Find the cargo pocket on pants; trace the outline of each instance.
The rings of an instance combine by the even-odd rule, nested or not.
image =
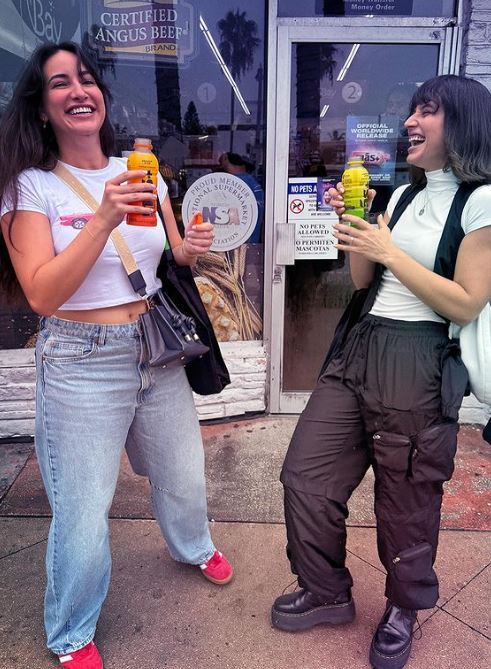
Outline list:
[[[373,446],[374,458],[377,466],[384,470],[391,472],[393,476],[398,477],[405,476],[409,470],[411,443],[410,438],[402,434],[385,432],[381,431],[373,435]]]
[[[399,581],[406,582],[417,582],[426,579],[432,573],[432,548],[430,544],[426,542],[421,543],[401,551],[392,560],[393,566],[393,574]]]
[[[426,541],[422,541],[412,546],[399,551],[393,558],[389,570],[386,591],[386,596],[403,608],[414,609],[427,609],[435,606],[439,596],[438,587],[438,580],[433,569],[433,552],[431,544]]]
[[[454,470],[454,459],[457,447],[457,434],[459,430],[458,422],[449,422],[432,426],[418,433],[413,439],[413,446],[411,464],[412,475],[411,479],[413,483],[442,482],[450,479]]]

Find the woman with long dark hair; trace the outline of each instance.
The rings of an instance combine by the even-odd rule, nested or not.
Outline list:
[[[342,184],[331,191],[332,204],[342,219],[335,226],[339,249],[350,254],[351,275],[356,288],[371,287],[365,299],[364,314],[331,355],[295,431],[282,470],[289,559],[301,589],[276,599],[271,613],[274,626],[291,632],[323,623],[339,624],[353,621],[355,614],[351,575],[345,564],[347,502],[371,465],[375,475],[375,508],[379,556],[386,570],[386,607],[370,647],[370,662],[375,669],[402,669],[409,656],[417,610],[434,607],[438,599],[438,581],[433,566],[437,550],[443,482],[451,477],[457,442],[458,413],[467,384],[467,373],[459,358],[459,347],[448,338],[448,321],[463,325],[476,318],[491,296],[491,94],[480,82],[450,74],[426,81],[414,94],[405,126],[409,136],[408,162],[414,170],[415,185],[397,188],[377,226],[344,213]],[[440,241],[447,219],[457,215],[451,208],[463,192],[467,198],[457,225],[465,235],[459,246],[454,268],[450,260],[455,239]]]
[[[138,202],[157,198],[153,184],[128,182],[146,175],[145,171],[127,171],[124,159],[113,157],[114,135],[108,116],[109,93],[94,67],[75,43],[44,44],[33,53],[0,125],[0,184],[2,245],[2,286],[12,294],[19,286],[33,309],[42,316],[37,345],[36,453],[53,515],[47,546],[47,586],[45,600],[45,622],[48,646],[58,657],[63,667],[70,669],[102,669],[102,660],[93,641],[97,620],[108,589],[111,566],[108,514],[116,486],[121,453],[124,447],[136,472],[149,478],[155,515],[174,559],[199,566],[205,578],[220,585],[229,582],[233,573],[231,565],[213,544],[208,527],[201,434],[192,395],[184,368],[150,368],[137,317],[147,309],[147,302],[134,292],[109,236],[117,227],[130,248],[145,279],[149,295],[160,288],[157,270],[166,240],[160,217],[155,227],[133,227],[126,224],[126,214],[147,212]],[[191,265],[211,247],[213,232],[211,224],[187,224],[184,240],[179,235],[165,184],[159,176],[157,189],[176,262]],[[53,171],[59,161],[101,204],[94,213]]]

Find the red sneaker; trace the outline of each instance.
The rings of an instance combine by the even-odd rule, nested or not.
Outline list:
[[[81,649],[70,653],[58,656],[59,661],[63,668],[64,669],[103,669],[103,664],[102,659],[93,641],[92,641]]]
[[[206,562],[200,565],[200,568],[204,577],[215,584],[224,585],[230,582],[233,577],[233,569],[226,557],[224,557],[222,553],[216,550],[210,559]]]

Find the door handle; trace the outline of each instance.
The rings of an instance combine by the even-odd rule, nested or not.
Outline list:
[[[289,223],[275,223],[276,237],[275,262],[278,265],[293,265],[295,261],[295,224]]]

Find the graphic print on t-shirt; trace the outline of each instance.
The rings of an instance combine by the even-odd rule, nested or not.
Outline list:
[[[69,226],[75,229],[79,230],[83,228],[88,222],[92,218],[93,214],[91,213],[84,212],[68,215],[64,215],[60,217],[60,225]]]

